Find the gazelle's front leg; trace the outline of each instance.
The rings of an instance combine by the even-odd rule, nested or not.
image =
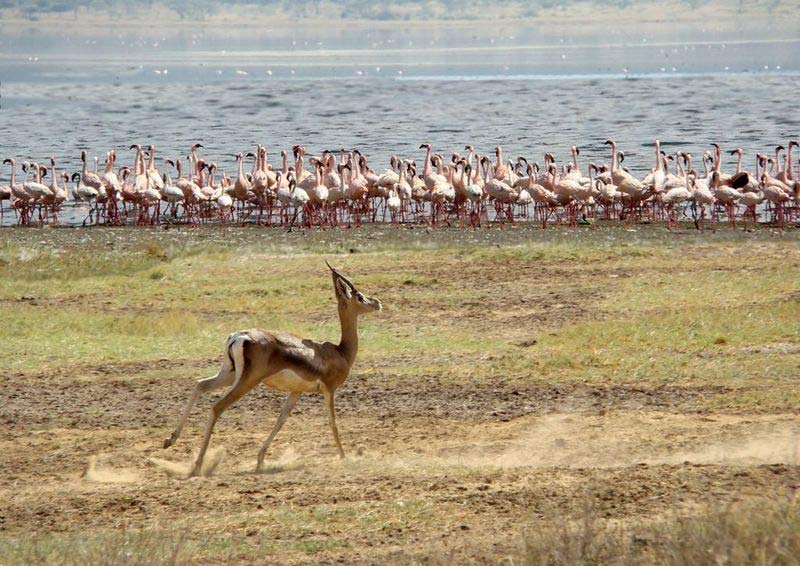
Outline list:
[[[236,374],[225,364],[216,376],[199,380],[196,385],[180,419],[175,430],[170,437],[164,440],[163,447],[166,449],[175,443],[179,437],[193,407],[202,393],[206,393],[222,387],[228,386],[232,384]]]
[[[296,404],[302,393],[290,393],[286,398],[282,405],[281,412],[269,436],[263,444],[259,452],[257,461],[256,472],[260,472],[263,466],[263,461],[266,453],[271,443],[281,429],[293,408]]]
[[[333,435],[339,454],[340,458],[344,459],[345,455],[340,440],[335,418],[335,402],[334,400],[335,392],[323,387],[323,392],[329,415],[329,422]]]

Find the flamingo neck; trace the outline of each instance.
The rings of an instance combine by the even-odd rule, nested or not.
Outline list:
[[[660,151],[660,141],[656,141],[656,171],[663,171],[662,166]]]
[[[618,168],[617,159],[617,148],[615,143],[612,143],[612,150],[611,167],[611,171],[612,173],[616,172]]]

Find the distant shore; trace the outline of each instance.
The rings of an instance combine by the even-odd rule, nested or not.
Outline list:
[[[121,27],[146,20],[148,26],[134,30],[141,35],[157,35],[169,30],[194,30],[206,34],[229,34],[237,29],[245,30],[260,29],[288,35],[295,31],[328,30],[361,28],[376,31],[397,29],[398,25],[413,25],[416,29],[442,27],[486,30],[488,21],[500,33],[504,26],[515,25],[546,28],[548,34],[562,30],[573,35],[596,34],[600,31],[612,34],[686,32],[696,32],[712,34],[740,32],[749,35],[755,34],[780,37],[798,37],[795,9],[786,2],[776,4],[763,0],[745,3],[713,1],[691,8],[684,2],[670,0],[666,2],[646,2],[626,7],[600,6],[584,1],[567,7],[542,8],[534,14],[514,5],[478,12],[474,7],[459,11],[458,18],[451,19],[434,13],[423,18],[411,13],[408,19],[353,19],[338,17],[337,13],[326,11],[327,17],[296,17],[269,7],[227,6],[224,11],[201,16],[182,16],[175,11],[158,4],[149,9],[127,9],[123,12],[81,8],[74,11],[27,14],[17,9],[0,10],[0,29],[14,33],[41,32],[67,25],[74,35],[100,36],[117,33]]]

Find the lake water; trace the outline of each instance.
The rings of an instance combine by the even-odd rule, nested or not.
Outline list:
[[[74,41],[62,49],[54,43],[4,40],[0,63],[0,156],[43,161],[52,154],[61,168],[78,169],[80,149],[101,155],[116,147],[122,164],[131,161],[130,143],[156,144],[158,158],[183,156],[198,141],[204,144],[203,156],[231,172],[234,166],[233,154],[266,144],[276,165],[279,151],[301,142],[312,151],[357,147],[367,154],[374,169],[383,170],[391,153],[421,159],[420,143],[429,142],[443,154],[472,144],[485,153],[500,143],[510,158],[520,154],[539,161],[545,151],[553,151],[560,161],[568,158],[571,144],[581,147],[581,160],[608,160],[607,137],[617,140],[633,173],[643,176],[654,163],[653,140],[659,136],[666,151],[689,150],[697,159],[713,140],[728,150],[740,145],[746,152],[746,167],[752,168],[755,151],[768,151],[800,133],[800,116],[795,105],[800,78],[800,39],[740,41],[735,38],[629,37],[558,39],[532,44],[517,36],[452,38],[452,30],[425,43],[425,36],[406,33],[391,37],[337,36],[335,48],[313,38],[239,43],[217,38],[193,46],[191,35],[162,42],[151,38],[132,45],[108,36],[94,44]],[[8,166],[2,171],[2,183],[8,180]]]

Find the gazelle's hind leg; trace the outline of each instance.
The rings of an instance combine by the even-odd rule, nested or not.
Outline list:
[[[323,392],[329,415],[329,422],[333,435],[339,454],[340,458],[344,459],[345,455],[340,440],[335,418],[335,403],[334,398],[335,392],[323,387]]]
[[[234,381],[235,373],[227,359],[216,376],[198,380],[195,387],[174,431],[169,438],[165,439],[163,445],[165,449],[169,447],[175,443],[179,437],[191,411],[201,395],[217,389],[231,385]]]
[[[261,380],[249,370],[245,353],[249,342],[249,336],[236,334],[229,337],[228,343],[229,347],[228,351],[232,358],[235,374],[232,387],[219,399],[212,405],[207,423],[205,432],[201,447],[190,475],[195,476],[199,475],[202,469],[202,465],[210,440],[216,422],[223,412],[256,386]]]
[[[294,406],[295,406],[301,395],[300,393],[290,393],[286,398],[281,408],[281,412],[269,436],[263,444],[259,452],[257,461],[256,472],[260,472],[263,466],[263,461],[267,450],[285,422]]]

